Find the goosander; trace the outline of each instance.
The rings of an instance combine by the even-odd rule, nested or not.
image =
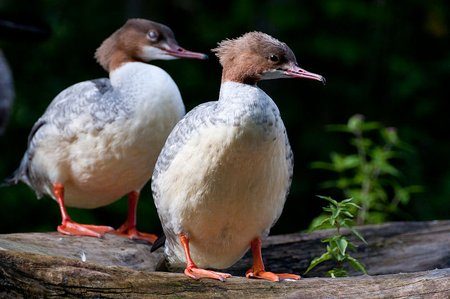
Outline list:
[[[133,238],[143,239],[152,242],[156,239],[156,235],[140,233],[136,228],[136,210],[140,191],[150,178],[158,155],[167,137],[174,126],[186,113],[178,87],[169,75],[161,68],[145,63],[155,59],[169,60],[179,58],[206,59],[206,55],[185,50],[179,46],[171,29],[164,25],[144,19],[130,19],[119,29],[103,42],[96,52],[95,56],[98,62],[109,74],[109,79],[103,78],[78,83],[64,90],[54,99],[45,112],[34,125],[28,139],[28,146],[19,168],[6,183],[17,184],[20,180],[34,189],[38,197],[47,194],[57,201],[62,217],[62,222],[57,229],[61,234],[80,235],[99,237],[113,229],[107,226],[99,226],[80,224],[72,220],[66,210],[66,206],[90,209],[108,205],[128,194],[128,217],[117,233]]]
[[[261,240],[266,237],[281,213],[290,187],[293,170],[293,156],[284,125],[277,107],[271,98],[255,84],[260,80],[282,78],[306,78],[324,82],[324,78],[300,68],[292,51],[287,45],[268,35],[260,32],[249,32],[238,38],[220,42],[214,50],[223,68],[219,100],[202,104],[191,111],[177,124],[169,136],[157,161],[152,180],[152,188],[155,202],[165,235],[165,252],[170,268],[185,268],[184,274],[194,279],[209,278],[224,281],[230,274],[207,270],[206,268],[223,269],[228,268],[241,258],[250,247],[253,255],[253,266],[246,272],[246,276],[274,281],[286,279],[299,279],[299,275],[266,273],[261,254]],[[153,246],[153,250],[164,242],[157,240]]]

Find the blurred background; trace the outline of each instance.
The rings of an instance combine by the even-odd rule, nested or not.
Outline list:
[[[400,138],[411,146],[409,154],[395,162],[405,185],[422,185],[424,191],[413,195],[408,204],[400,205],[398,211],[389,215],[388,220],[425,220],[450,218],[450,128],[448,83],[450,78],[449,23],[450,3],[444,0],[375,1],[337,0],[312,1],[272,0],[187,1],[183,0],[149,1],[130,0],[126,1],[98,0],[94,1],[42,0],[17,1],[0,0],[0,48],[8,62],[14,78],[15,98],[8,124],[0,140],[0,178],[5,178],[17,168],[25,150],[29,131],[50,102],[63,89],[75,83],[107,75],[92,57],[99,44],[129,18],[140,17],[163,23],[172,28],[180,45],[194,51],[207,52],[223,39],[236,37],[248,31],[263,31],[287,43],[297,56],[300,66],[327,78],[327,86],[305,80],[288,80],[266,81],[259,84],[278,104],[294,151],[295,163],[293,184],[282,216],[272,231],[273,234],[295,232],[307,228],[312,219],[320,213],[323,202],[314,196],[318,194],[340,196],[337,192],[321,189],[320,184],[331,177],[329,173],[312,169],[311,162],[319,160],[328,161],[331,152],[347,152],[351,150],[347,136],[326,131],[325,125],[346,122],[351,115],[361,113],[369,120],[397,128]],[[0,189],[0,233],[55,230],[60,221],[57,204],[47,197],[37,201],[34,193],[24,184]],[[178,85],[188,111],[204,101],[217,100],[222,69],[216,58],[211,54],[208,61],[181,60],[155,63],[166,70]],[[93,210],[68,209],[73,219],[83,223],[94,223],[118,226],[126,219],[127,201],[123,199],[109,206]],[[138,227],[144,231],[155,232],[160,228],[149,185],[143,190],[138,213]]]

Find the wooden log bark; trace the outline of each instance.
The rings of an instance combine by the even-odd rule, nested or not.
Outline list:
[[[299,298],[328,298],[332,297],[351,298],[404,298],[413,296],[435,298],[450,298],[450,220],[429,222],[393,223],[359,228],[370,245],[360,246],[355,254],[367,267],[371,276],[365,275],[348,278],[304,278],[297,282],[273,283],[236,277],[231,278],[224,283],[208,280],[194,281],[179,273],[153,272],[163,264],[162,252],[151,253],[148,245],[109,235],[102,239],[62,236],[56,233],[13,234],[0,236],[0,297],[97,297],[116,298],[129,297],[133,298],[190,297],[209,297],[278,298],[282,297]],[[320,240],[330,232],[322,231],[309,234],[297,234],[269,237],[263,251],[268,270],[302,273],[312,257],[320,254],[324,250]],[[241,277],[250,264],[247,256],[230,270]],[[309,276],[321,274],[325,266]]]

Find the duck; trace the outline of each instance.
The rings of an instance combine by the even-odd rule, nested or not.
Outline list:
[[[263,32],[249,32],[237,38],[224,40],[213,50],[223,68],[219,100],[204,103],[191,110],[175,127],[169,136],[158,158],[151,183],[155,203],[165,234],[153,244],[152,251],[163,245],[169,269],[184,269],[184,275],[194,279],[208,278],[224,281],[232,275],[214,270],[229,268],[250,249],[253,257],[253,265],[246,273],[246,277],[273,281],[301,279],[298,275],[287,273],[276,274],[265,270],[261,252],[262,241],[268,236],[270,230],[282,212],[292,179],[293,169],[293,155],[285,128],[279,110],[274,102],[257,84],[261,80],[284,78],[303,78],[325,82],[324,77],[300,68],[293,52],[286,44]]]
[[[96,51],[95,59],[109,74],[109,78],[100,78],[77,83],[65,89],[56,96],[32,128],[28,138],[28,145],[19,167],[6,181],[9,186],[24,182],[35,191],[38,198],[47,195],[54,199],[58,204],[62,220],[56,231],[69,235],[101,237],[109,231],[134,239],[140,239],[152,243],[157,235],[140,232],[136,227],[136,212],[141,189],[150,180],[155,163],[167,137],[175,125],[186,113],[180,92],[175,82],[166,71],[149,63],[154,60],[171,60],[181,58],[206,59],[207,55],[186,50],[178,45],[173,32],[168,26],[145,19],[129,19],[125,24],[106,39]],[[109,226],[82,224],[71,219],[66,207],[93,209],[111,204],[126,195],[128,199],[128,213],[125,222],[116,230]]]

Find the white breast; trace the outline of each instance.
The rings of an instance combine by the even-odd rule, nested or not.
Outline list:
[[[83,208],[92,208],[107,205],[134,190],[140,190],[150,178],[158,155],[168,135],[177,122],[184,114],[184,106],[177,86],[168,74],[160,68],[140,63],[128,63],[111,73],[111,83],[115,90],[115,95],[130,104],[131,110],[129,116],[116,119],[99,129],[95,127],[93,119],[86,113],[81,113],[69,125],[69,130],[73,130],[75,134],[70,140],[58,138],[58,134],[49,137],[39,148],[33,162],[45,169],[51,180],[61,182],[65,185],[66,195],[66,205]]]
[[[283,125],[280,118],[277,126],[268,131],[253,122],[243,123],[239,126],[223,123],[200,128],[182,147],[168,167],[158,178],[158,185],[161,198],[156,202],[159,214],[164,214],[169,223],[163,223],[170,234],[186,233],[189,237],[192,257],[199,267],[225,268],[231,266],[246,252],[252,239],[259,236],[265,237],[274,222],[281,213],[289,183],[289,163],[286,159],[287,151]],[[169,240],[165,251],[172,266],[183,266],[185,260],[183,251],[179,243]]]

